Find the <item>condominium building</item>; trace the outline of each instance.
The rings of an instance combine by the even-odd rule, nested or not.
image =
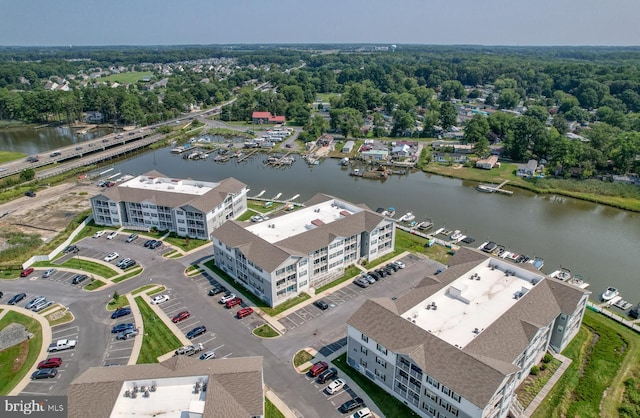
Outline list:
[[[394,221],[364,207],[325,194],[317,194],[299,209],[259,223],[252,224],[230,221],[215,230],[212,236],[215,264],[271,306],[275,306],[307,290],[321,286],[344,275],[346,267],[362,259],[371,261],[393,251],[395,234]]]
[[[264,396],[263,361],[262,357],[233,358],[202,361],[196,357],[175,356],[160,363],[109,367],[91,367],[70,383],[68,390],[68,418],[148,417],[188,418],[260,418],[264,416]]]
[[[548,350],[560,353],[579,331],[590,291],[547,277],[528,264],[515,264],[471,249],[461,248],[450,260],[448,268],[438,275],[424,277],[414,289],[394,300],[387,298],[371,299],[365,302],[348,321],[347,362],[382,388],[406,404],[422,417],[460,417],[487,418],[506,417],[513,406],[516,411],[515,390]]]
[[[247,188],[245,184],[233,178],[228,178],[219,182],[210,182],[187,179],[172,179],[154,170],[143,175],[138,176],[123,183],[107,189],[91,199],[94,222],[99,225],[140,229],[156,228],[157,230],[174,232],[181,236],[203,239],[210,239],[211,232],[230,219],[235,219],[247,210]]]

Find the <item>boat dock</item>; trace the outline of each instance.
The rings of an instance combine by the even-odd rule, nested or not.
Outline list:
[[[506,180],[497,186],[492,185],[488,184],[481,184],[476,187],[480,191],[494,193],[496,192],[511,195],[513,194],[513,191],[502,189],[502,187],[506,185],[509,181],[510,180]]]
[[[241,162],[249,158],[258,152],[258,150],[254,150],[238,158],[238,162]]]

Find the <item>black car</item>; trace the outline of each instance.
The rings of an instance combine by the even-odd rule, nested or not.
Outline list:
[[[88,277],[88,276],[83,274],[79,274],[79,275],[74,276],[72,280],[72,284],[78,284],[87,279]]]
[[[125,270],[137,264],[138,263],[134,260],[130,260],[122,264],[120,268],[123,270]]]
[[[354,410],[365,406],[364,402],[359,396],[355,398],[345,402],[339,407],[339,411],[342,413],[346,413],[350,412]]]
[[[36,193],[33,191],[27,191],[26,193],[25,191],[25,196],[30,197],[36,197]]]
[[[376,281],[380,280],[382,277],[381,275],[374,271],[370,271],[372,272],[368,272],[368,275],[372,276]]]
[[[188,339],[192,339],[197,337],[203,334],[207,331],[205,326],[198,326],[187,333],[186,336]]]
[[[321,373],[317,378],[317,382],[321,384],[325,383],[330,380],[337,378],[338,374],[338,372],[336,368],[330,368]]]
[[[386,275],[393,275],[395,272],[395,270],[394,270],[390,267],[387,266],[382,269],[388,274]]]
[[[385,265],[385,268],[389,268],[396,272],[399,270],[399,266],[393,263],[392,263]]]
[[[144,243],[144,247],[148,248],[152,244],[156,242],[156,240],[150,239],[152,240],[148,240]]]
[[[210,296],[214,296],[221,293],[225,292],[226,290],[224,287],[216,286],[209,290],[208,295]]]
[[[329,308],[329,306],[325,301],[321,300],[318,300],[313,304],[317,307],[322,310],[325,310]]]
[[[8,301],[8,305],[14,305],[22,300],[26,297],[26,294],[24,293],[19,293],[14,296]]]
[[[125,308],[118,309],[112,313],[111,318],[112,319],[114,319],[131,314],[131,310],[129,307],[125,307]]]
[[[117,333],[130,329],[134,329],[135,325],[132,323],[123,323],[115,325],[112,329],[111,332],[112,333]]]
[[[150,250],[151,249],[155,249],[161,246],[162,245],[162,241],[154,240],[154,242],[149,245]]]
[[[41,379],[52,378],[56,377],[58,372],[56,368],[44,368],[46,369],[42,369],[38,370],[31,375],[32,380],[33,379]]]
[[[379,275],[381,276],[379,277],[384,277],[388,275],[388,273],[383,269],[378,269],[374,271]]]
[[[71,245],[67,247],[66,247],[63,252],[64,253],[78,252],[79,250],[78,246],[76,245]]]

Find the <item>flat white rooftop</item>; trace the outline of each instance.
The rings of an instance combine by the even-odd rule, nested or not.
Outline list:
[[[248,226],[246,229],[270,243],[275,243],[287,238],[306,232],[318,227],[335,221],[358,212],[364,211],[363,209],[352,204],[335,199],[331,200],[290,212],[291,213]]]
[[[142,175],[134,178],[119,185],[118,188],[127,188],[145,190],[170,192],[187,194],[201,196],[218,186],[219,183],[201,181],[184,179],[176,179],[157,177],[151,177]]]
[[[522,296],[543,278],[543,274],[537,274],[496,259],[488,259],[479,266],[471,270],[428,298],[400,315],[423,329],[437,336],[453,346],[463,348],[485,329],[520,300]]]
[[[190,376],[190,377],[155,379],[148,381],[128,381],[124,382],[117,400],[110,415],[111,418],[134,417],[148,417],[181,418],[187,416],[201,416],[204,410],[206,392],[194,390],[196,382],[208,382],[208,376]],[[155,381],[156,388],[155,392],[150,392],[148,397],[143,396],[139,391],[134,398],[124,395],[127,390],[131,391],[135,384],[139,387],[152,385]]]

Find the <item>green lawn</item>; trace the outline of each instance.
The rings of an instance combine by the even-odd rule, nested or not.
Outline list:
[[[640,373],[640,337],[633,331],[597,313],[587,310],[580,331],[562,354],[574,360],[544,401],[533,414],[533,418],[617,416],[624,390],[624,383],[627,378]]]
[[[42,330],[39,322],[31,318],[15,312],[8,312],[0,321],[0,330],[12,323],[18,323],[24,325],[26,329],[34,335],[34,337],[19,344],[0,351],[0,387],[0,395],[7,395],[22,379],[36,361],[41,349],[42,343]]]
[[[0,279],[14,279],[19,278],[22,269],[8,269],[6,270],[1,270],[0,273]]]
[[[450,257],[448,248],[437,244],[430,247],[424,247],[427,241],[426,239],[416,235],[397,229],[396,228],[395,249],[394,254],[398,254],[407,251],[414,253],[419,253],[424,254],[435,261],[439,262],[446,265]]]
[[[294,363],[294,367],[298,367],[307,362],[311,361],[314,357],[309,353],[305,350],[300,350],[295,354],[293,362]]]
[[[301,302],[310,298],[308,294],[303,292],[297,296],[286,301],[274,308],[269,307],[266,303],[245,288],[242,284],[237,282],[226,273],[220,269],[215,265],[213,260],[209,260],[203,264],[221,277],[235,288],[245,298],[251,301],[254,305],[262,310],[266,314],[270,316],[276,315],[300,303]]]
[[[264,338],[271,338],[278,337],[280,334],[276,331],[268,324],[265,323],[252,331],[254,335]]]
[[[400,401],[389,394],[366,377],[348,365],[346,361],[346,354],[342,354],[332,362],[347,375],[371,398],[386,417],[417,417],[418,415]]]
[[[110,311],[115,311],[115,310],[129,305],[128,299],[123,295],[119,295],[117,299],[118,300],[110,300],[107,305],[107,310]]]
[[[142,273],[143,269],[141,266],[137,266],[132,268],[134,269],[130,271],[125,274],[125,275],[115,278],[112,280],[114,283],[118,283],[138,275]]]
[[[111,268],[101,264],[86,260],[74,258],[71,258],[63,263],[62,262],[62,266],[69,268],[78,269],[90,273],[101,276],[105,278],[110,278],[115,276],[119,274],[119,272]]]
[[[84,290],[86,290],[90,291],[95,290],[106,285],[106,283],[100,280],[94,279],[92,282],[83,287]]]
[[[135,71],[131,72],[127,72],[118,74],[112,74],[108,76],[98,78],[97,81],[106,81],[117,82],[121,84],[135,83],[145,77],[152,77],[154,73],[150,72],[142,72]]]
[[[2,164],[20,159],[25,158],[26,154],[18,152],[4,151],[0,151],[0,164]]]
[[[361,273],[361,270],[355,266],[350,266],[345,270],[345,274],[341,277],[316,289],[316,295],[323,292],[355,277]]]
[[[285,416],[275,406],[269,399],[265,398],[265,418],[284,418]]]
[[[180,347],[182,345],[180,341],[162,321],[155,314],[148,304],[139,296],[134,299],[141,313],[143,321],[144,332],[142,345],[138,359],[136,364],[151,363],[158,363],[157,358]]]
[[[145,285],[136,289],[131,292],[132,295],[136,295],[144,292],[156,286],[155,284],[147,284],[149,285]]]
[[[163,286],[158,287],[158,288],[147,293],[148,296],[152,296],[165,291],[167,287]]]
[[[247,200],[247,208],[257,212],[264,213],[268,212],[274,209],[275,204],[270,207],[265,207],[266,202],[255,200]]]
[[[164,238],[164,241],[175,246],[180,248],[184,251],[189,251],[210,243],[210,241],[198,239],[181,237],[169,237]]]
[[[63,316],[52,319],[48,316],[47,315],[47,320],[48,320],[51,327],[72,321],[74,317],[70,311],[66,311]],[[51,315],[53,315],[57,313],[57,312],[53,314]]]
[[[258,213],[252,210],[247,210],[241,215],[236,219],[239,221],[249,221],[251,217],[258,214]]]

